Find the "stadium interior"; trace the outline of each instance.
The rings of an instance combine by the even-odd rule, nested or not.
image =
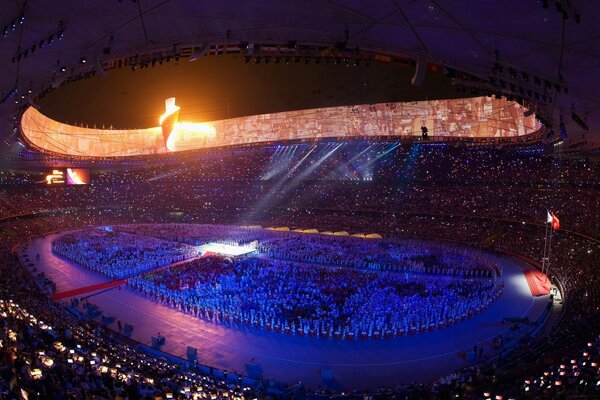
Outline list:
[[[0,353],[0,398],[5,399],[430,399],[563,399],[600,397],[600,280],[597,274],[600,245],[600,42],[600,7],[582,0],[479,1],[401,0],[384,2],[313,0],[199,2],[190,0],[39,1],[10,0],[0,10]]]

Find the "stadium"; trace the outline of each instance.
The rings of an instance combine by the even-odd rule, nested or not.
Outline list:
[[[8,399],[401,399],[479,399],[600,398],[600,284],[596,272],[600,250],[600,143],[598,7],[582,0],[480,1],[399,0],[378,2],[314,0],[197,2],[189,0],[128,0],[49,3],[37,0],[13,0],[0,9],[1,48],[0,103],[0,316],[0,397]]]

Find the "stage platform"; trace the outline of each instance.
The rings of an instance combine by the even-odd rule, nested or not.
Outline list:
[[[532,297],[523,271],[531,267],[516,258],[490,256],[503,265],[505,288],[503,294],[484,312],[455,325],[439,330],[390,339],[370,340],[331,340],[280,334],[246,326],[230,327],[199,319],[140,296],[124,285],[121,290],[110,290],[91,297],[88,301],[98,306],[106,316],[116,318],[108,327],[116,330],[117,320],[134,326],[131,338],[151,346],[151,338],[159,332],[167,339],[161,350],[185,359],[188,346],[197,348],[197,359],[199,363],[249,376],[259,370],[264,378],[291,384],[301,381],[312,389],[328,386],[338,389],[367,388],[396,385],[400,383],[418,381],[432,381],[477,361],[471,354],[475,345],[484,349],[484,359],[502,350],[493,346],[493,339],[501,334],[505,344],[516,341],[520,336],[533,329],[533,325],[523,324],[514,331],[514,324],[502,321],[505,317],[526,318],[534,322],[542,314],[548,302],[548,296]],[[51,235],[43,238],[34,239],[27,250],[31,261],[39,252],[40,258],[35,267],[56,283],[56,292],[65,292],[92,285],[108,282],[107,278],[82,268],[51,253],[50,243],[57,235]]]
[[[216,243],[208,243],[197,248],[206,253],[218,254],[233,257],[239,256],[251,253],[256,251],[256,249],[250,246],[238,246]]]

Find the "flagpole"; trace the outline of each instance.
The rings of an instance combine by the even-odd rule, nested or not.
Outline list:
[[[548,249],[547,261],[546,266],[546,275],[548,275],[548,271],[550,267],[550,263],[551,245],[553,233],[554,228],[552,227],[550,230],[549,240]]]
[[[546,219],[545,230],[544,245],[542,261],[542,271],[541,271],[543,274],[546,266],[547,260],[548,239],[548,234],[549,222],[547,217]],[[549,216],[549,212],[547,210],[547,212]]]

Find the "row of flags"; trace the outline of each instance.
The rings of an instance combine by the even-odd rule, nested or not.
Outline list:
[[[326,56],[339,55],[351,57],[356,55],[356,49],[335,50],[331,47],[310,45],[299,45],[295,48],[289,48],[287,44],[265,44],[247,43],[245,49],[240,48],[240,44],[224,44],[212,45],[208,48],[205,54],[210,56],[226,54],[271,55],[297,55],[302,56],[306,54],[317,56]],[[138,54],[132,56],[102,61],[101,65],[104,70],[126,67],[145,62],[157,62],[162,58],[175,58],[174,50],[157,50],[157,51]],[[436,63],[427,63],[428,74],[447,76],[446,77],[467,79],[473,77],[464,72]],[[410,59],[382,53],[371,53],[373,60],[380,63],[389,63],[406,68],[415,66],[417,61]],[[202,51],[204,47],[194,46],[187,46],[178,49],[176,58],[185,58]]]
[[[558,231],[560,228],[560,222],[559,220],[553,212],[547,211],[547,219],[546,223],[551,224],[552,228],[554,232]]]

